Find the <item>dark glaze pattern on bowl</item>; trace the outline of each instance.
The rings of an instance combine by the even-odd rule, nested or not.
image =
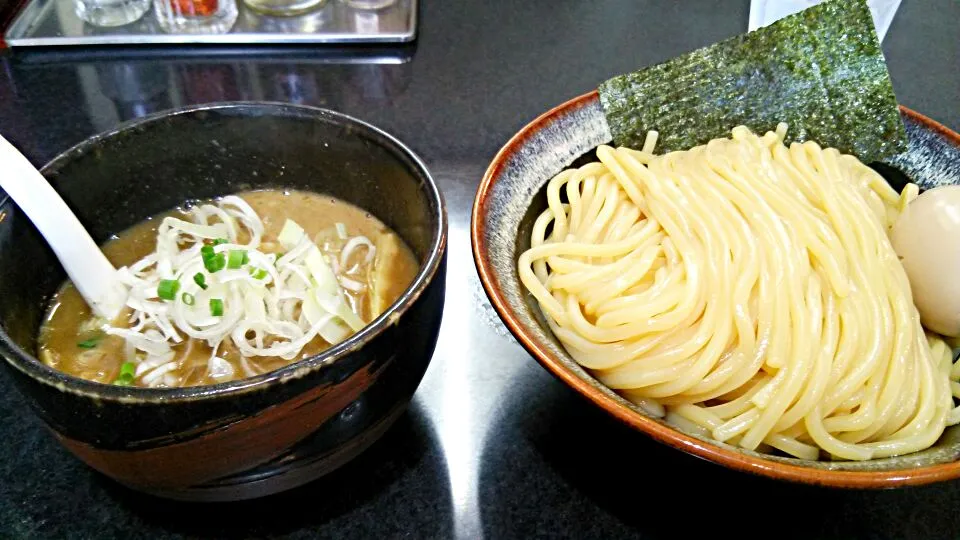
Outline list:
[[[413,283],[387,312],[351,338],[319,355],[257,377],[210,386],[175,389],[122,388],[79,380],[42,365],[34,357],[36,335],[48,300],[65,277],[50,249],[11,200],[0,205],[0,259],[0,349],[8,372],[35,411],[65,446],[94,468],[133,488],[175,498],[213,500],[252,498],[294,487],[332,470],[366,448],[400,415],[416,389],[431,358],[439,329],[444,298],[447,223],[443,199],[425,167],[411,151],[386,133],[352,118],[326,110],[278,104],[238,103],[210,105],[164,113],[129,123],[77,145],[52,161],[42,170],[99,243],[148,216],[176,207],[186,199],[208,198],[246,190],[271,187],[308,190],[338,197],[371,212],[406,240],[422,266]]]
[[[479,187],[474,206],[471,227],[474,256],[482,284],[495,309],[517,339],[546,369],[614,417],[666,444],[729,467],[766,476],[807,483],[845,487],[889,487],[908,484],[920,484],[960,477],[960,426],[950,427],[933,448],[909,455],[861,462],[811,461],[759,453],[709,439],[668,424],[651,416],[597,380],[571,358],[549,329],[536,302],[520,283],[515,262],[528,247],[533,222],[546,207],[545,184],[562,169],[596,160],[594,149],[601,144],[610,144],[611,138],[596,91],[570,100],[531,122],[504,146],[491,163]],[[908,177],[924,188],[960,182],[960,135],[911,110],[900,107],[909,138],[909,151],[875,167],[896,186]]]

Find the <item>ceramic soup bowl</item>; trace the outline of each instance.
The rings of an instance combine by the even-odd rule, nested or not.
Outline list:
[[[36,358],[37,334],[49,299],[66,277],[50,249],[22,212],[8,199],[0,207],[0,365],[61,444],[93,468],[134,489],[174,498],[201,500],[227,500],[257,497],[301,485],[340,466],[374,442],[404,410],[426,370],[436,342],[444,299],[447,222],[443,199],[422,162],[399,141],[369,124],[328,110],[268,103],[234,103],[209,105],[162,113],[127,123],[110,132],[88,139],[56,158],[41,170],[98,242],[189,199],[203,199],[259,188],[288,188],[329,194],[368,210],[399,234],[409,245],[421,266],[412,283],[387,311],[350,338],[320,354],[268,373],[230,383],[173,389],[150,389],[105,385],[74,378],[40,363]]]

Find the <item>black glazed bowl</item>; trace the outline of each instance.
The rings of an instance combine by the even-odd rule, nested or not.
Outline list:
[[[329,194],[368,210],[397,232],[411,247],[421,266],[412,284],[386,312],[354,336],[319,355],[257,377],[216,385],[176,389],[143,389],[98,384],[74,378],[43,365],[35,358],[36,338],[47,302],[65,277],[55,256],[29,221],[9,199],[0,203],[0,347],[2,364],[28,402],[62,444],[90,466],[132,488],[167,497],[195,500],[228,500],[258,497],[294,487],[334,470],[373,443],[404,410],[422,378],[434,350],[444,301],[447,224],[443,198],[422,162],[398,140],[366,123],[323,109],[264,103],[212,104],[162,113],[121,125],[116,130],[88,139],[54,159],[42,171],[98,243],[146,218],[194,198],[208,198],[251,189],[281,187]]]

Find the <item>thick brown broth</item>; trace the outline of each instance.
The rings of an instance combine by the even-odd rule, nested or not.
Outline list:
[[[359,208],[329,196],[297,191],[265,190],[238,194],[259,214],[265,228],[260,250],[266,253],[283,251],[276,240],[287,218],[297,222],[327,255],[336,255],[340,247],[334,231],[335,224],[344,223],[350,236],[364,235],[377,246],[376,256],[368,268],[362,269],[350,261],[340,275],[368,285],[363,292],[346,291],[349,302],[364,322],[369,323],[394,302],[412,281],[419,266],[412,252],[397,235],[376,218]],[[102,383],[110,383],[116,380],[124,360],[124,339],[114,336],[104,336],[95,323],[90,309],[73,285],[68,280],[53,298],[39,337],[39,357],[45,363],[68,374]],[[217,355],[233,364],[235,376],[229,379],[212,379],[206,370],[212,350],[204,341],[187,339],[174,348],[178,364],[176,386],[191,386],[217,383],[251,376],[243,367],[237,348],[226,342],[222,343]],[[129,265],[154,251],[157,228],[163,217],[170,215],[187,219],[184,211],[176,210],[147,220],[123,232],[102,247],[107,257],[116,267]],[[245,363],[257,374],[274,370],[293,362],[275,357],[248,357]],[[318,336],[303,348],[299,357],[305,359],[331,346]],[[128,317],[124,313],[113,326],[124,326]]]

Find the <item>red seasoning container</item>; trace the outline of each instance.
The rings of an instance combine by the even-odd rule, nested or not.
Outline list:
[[[157,19],[165,32],[176,34],[192,34],[225,33],[231,29],[236,21],[238,13],[236,0],[154,0],[154,8]]]
[[[183,15],[194,17],[210,17],[216,14],[218,7],[218,0],[171,0],[174,10]]]

